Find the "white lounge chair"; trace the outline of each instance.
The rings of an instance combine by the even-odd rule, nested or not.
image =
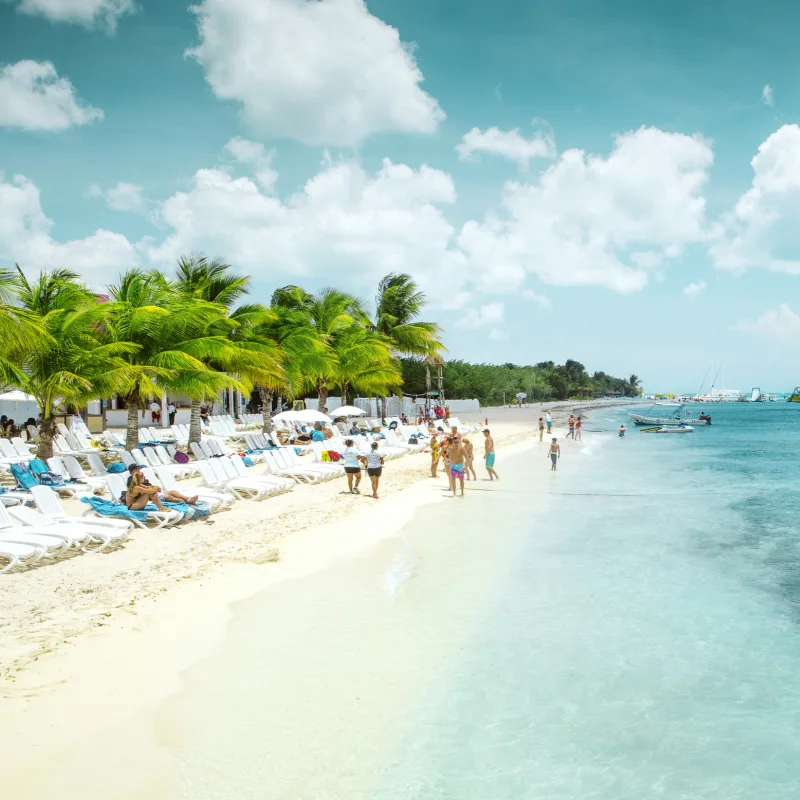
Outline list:
[[[82,524],[79,519],[72,522],[58,522],[45,516],[38,511],[26,506],[18,506],[6,510],[8,518],[23,526],[21,529],[29,532],[61,538],[67,543],[67,547],[73,548],[86,552],[91,544],[100,545],[91,551],[101,551],[108,543],[98,536],[93,536],[88,525]]]
[[[155,472],[160,484],[165,490],[180,491],[184,494],[192,495],[196,494],[200,500],[210,505],[213,513],[224,509],[230,508],[237,499],[234,495],[228,492],[216,491],[203,486],[179,487],[174,477],[169,471],[162,468],[157,468]]]
[[[44,556],[54,557],[63,554],[72,545],[69,538],[54,532],[50,532],[39,528],[26,528],[16,524],[4,506],[0,505],[0,541],[44,548]]]
[[[183,519],[183,514],[176,510],[170,509],[164,512],[157,510],[144,512],[148,520],[156,523],[155,528],[172,527]],[[119,498],[126,489],[126,481],[120,474],[109,474],[106,478],[107,485],[114,501],[119,503]],[[146,524],[140,520],[120,514],[123,521],[129,522],[141,528],[148,528]],[[94,514],[105,522],[115,521],[97,512],[90,506],[84,514]]]
[[[22,544],[0,540],[0,558],[6,559],[9,563],[0,569],[0,574],[4,573],[18,565],[30,565],[39,561],[45,555],[45,548],[41,546]]]

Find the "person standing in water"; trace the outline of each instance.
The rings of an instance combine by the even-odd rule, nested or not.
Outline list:
[[[538,424],[539,432],[539,441],[542,442],[543,440],[544,430],[545,426],[543,418],[540,417],[539,420]]]
[[[372,497],[378,500],[378,489],[384,463],[384,458],[378,451],[378,442],[373,442],[370,450],[366,456],[359,456],[359,460],[367,467],[367,472],[370,479],[373,492]]]
[[[550,458],[551,462],[551,471],[556,471],[557,467],[557,462],[560,457],[560,447],[557,442],[557,439],[554,437],[550,446],[548,454]]]
[[[342,453],[344,464],[345,473],[347,477],[348,487],[348,492],[353,493],[360,494],[359,486],[362,478],[361,471],[361,465],[359,459],[359,452],[355,447],[352,439],[345,440],[345,447]]]
[[[489,429],[485,429],[483,432],[485,437],[485,465],[491,481],[495,479],[499,480],[499,476],[494,469],[495,459],[495,447]]]
[[[460,482],[461,494],[462,498],[464,494],[465,468],[467,459],[467,451],[460,438],[456,438],[452,443],[448,449],[448,454],[450,461],[450,487],[455,497],[456,495],[456,481]]]
[[[575,429],[574,440],[581,440],[582,438],[581,434],[582,430],[582,418],[578,417],[575,423]]]
[[[463,442],[466,452],[466,479],[469,480],[477,481],[477,476],[474,469],[474,447],[470,440],[465,438]]]
[[[620,427],[619,432],[619,438],[624,438],[625,436],[626,430],[624,425],[623,423]]]
[[[548,435],[550,435],[552,428],[552,416],[550,411],[548,409],[545,416],[545,421]]]
[[[572,437],[574,440],[575,434],[575,418],[571,413],[568,420],[568,432],[566,438]]]

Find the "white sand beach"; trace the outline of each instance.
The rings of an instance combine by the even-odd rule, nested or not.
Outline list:
[[[446,481],[429,477],[429,455],[420,453],[389,463],[384,475],[381,501],[342,493],[345,480],[295,488],[294,492],[259,503],[238,502],[231,511],[216,514],[214,525],[192,524],[170,531],[136,531],[124,548],[3,576],[0,585],[0,655],[4,723],[0,733],[10,797],[43,798],[100,797],[113,798],[202,796],[181,793],[171,749],[173,733],[154,732],[155,713],[165,699],[186,689],[184,671],[204,657],[221,638],[231,617],[231,604],[290,581],[321,573],[334,565],[350,563],[397,534],[421,507],[444,500]],[[498,450],[498,473],[503,477],[503,460],[535,447],[534,425],[543,407],[488,409],[479,418],[488,417]],[[296,598],[280,609],[280,620],[264,620],[264,629],[279,644],[318,637],[321,632],[294,625],[308,616]],[[530,483],[531,493],[542,492],[549,474],[543,462]],[[296,666],[284,657],[280,662],[281,680],[286,680]],[[556,423],[579,404],[571,403],[553,412]],[[503,484],[481,481],[471,489],[499,490]],[[433,646],[418,662],[421,669],[437,656]],[[577,463],[584,448],[575,442],[568,454]],[[481,500],[476,491],[465,501],[478,508]],[[481,434],[474,437],[477,456],[482,454]],[[476,467],[481,480],[486,476],[478,457]],[[291,749],[291,739],[283,739],[281,747]],[[469,605],[460,605],[457,614],[462,617]],[[330,713],[340,713],[333,698]],[[112,756],[104,743],[113,741]],[[380,693],[380,680],[371,689]]]

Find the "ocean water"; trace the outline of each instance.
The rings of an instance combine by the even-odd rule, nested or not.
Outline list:
[[[427,508],[401,537],[345,568],[265,594],[239,610],[221,651],[189,675],[189,691],[172,704],[164,740],[181,753],[186,798],[332,798],[368,800],[641,800],[646,797],[673,800],[787,800],[800,794],[800,407],[786,404],[727,404],[711,407],[713,426],[684,436],[643,435],[631,426],[624,441],[613,435],[625,413],[598,411],[588,423],[586,444],[566,443],[558,475],[547,476],[545,497],[530,491],[531,475],[549,469],[542,449],[498,461],[503,487],[476,485],[472,497]]]

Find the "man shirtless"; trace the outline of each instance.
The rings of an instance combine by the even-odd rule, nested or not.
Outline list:
[[[455,497],[456,493],[456,481],[459,480],[461,491],[461,496],[464,496],[464,491],[465,471],[467,456],[467,451],[460,438],[453,440],[448,449],[448,457],[450,461],[450,487]]]
[[[499,481],[499,476],[494,469],[495,457],[495,446],[489,430],[488,428],[483,431],[485,438],[485,465],[491,480],[498,479]]]
[[[558,443],[556,438],[552,438],[552,442],[549,449],[548,454],[552,464],[551,471],[555,472],[557,469],[557,462],[560,457],[560,446]]]

